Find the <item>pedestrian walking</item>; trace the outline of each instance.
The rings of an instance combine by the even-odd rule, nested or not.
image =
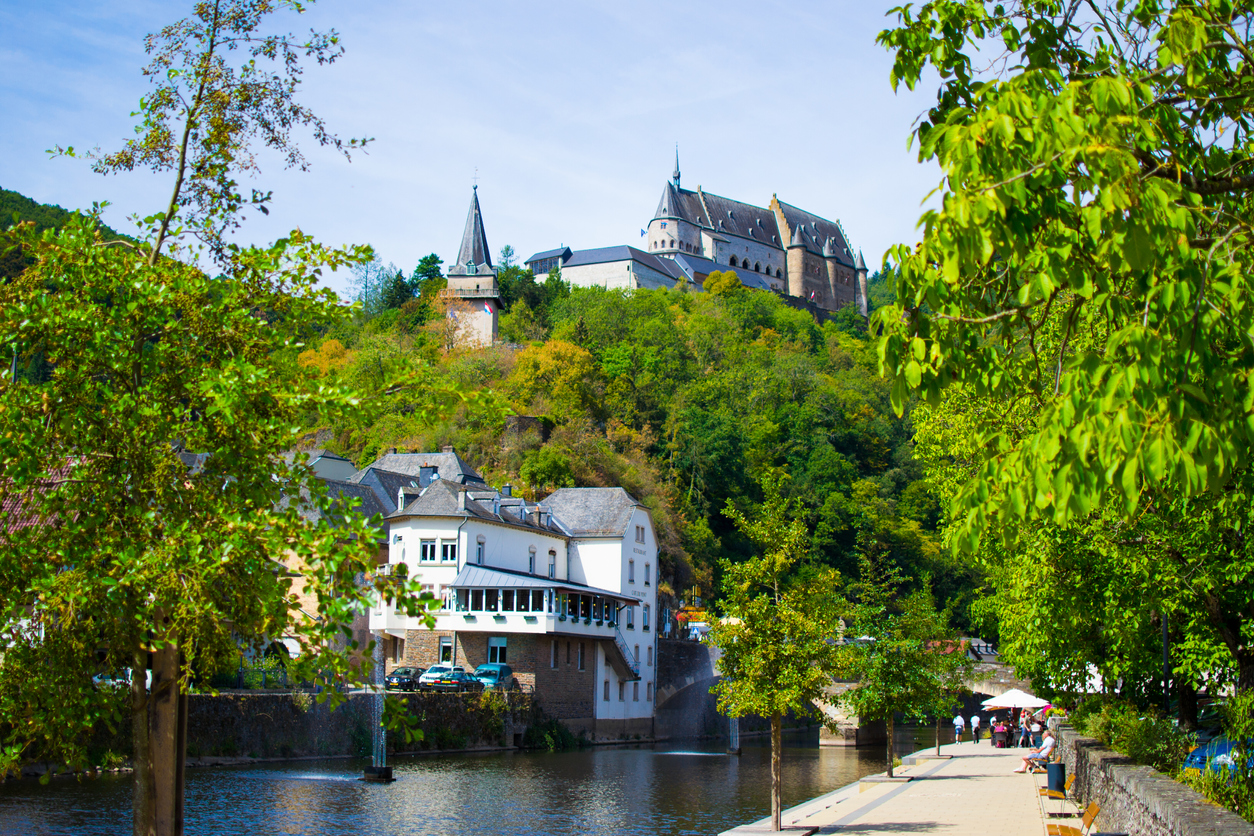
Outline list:
[[[976,713],[971,716],[970,723],[974,743],[979,744],[981,737],[981,719],[978,713]]]
[[[1034,748],[1038,748],[1042,746],[1042,733],[1043,727],[1039,717],[1034,716],[1031,721],[1032,744]]]
[[[962,715],[959,713],[953,717],[954,735],[954,739],[955,743],[961,743],[965,724],[965,720]]]

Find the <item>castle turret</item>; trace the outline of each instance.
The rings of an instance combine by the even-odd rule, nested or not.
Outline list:
[[[801,298],[807,298],[804,289],[806,250],[803,227],[800,223],[793,227],[791,239],[786,252],[787,288],[788,295]]]
[[[496,269],[492,264],[475,184],[472,194],[472,200],[456,261],[448,270],[445,296],[449,299],[448,316],[454,323],[455,342],[490,346],[498,338],[499,292]]]
[[[868,270],[860,249],[855,262],[855,302],[861,315],[865,317],[868,313],[867,288]]]
[[[848,300],[848,287],[846,282],[841,279],[835,239],[829,235],[824,242],[823,253],[828,287],[825,307],[831,309],[841,304],[842,300]]]

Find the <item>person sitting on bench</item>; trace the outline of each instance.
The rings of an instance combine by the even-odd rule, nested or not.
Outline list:
[[[1022,759],[1022,767],[1013,771],[1019,773],[1027,772],[1031,766],[1044,766],[1052,753],[1055,742],[1052,730],[1046,729],[1044,733],[1044,738],[1040,747],[1030,750]]]

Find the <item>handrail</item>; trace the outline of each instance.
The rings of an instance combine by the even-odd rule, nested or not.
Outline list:
[[[614,638],[617,646],[627,663],[633,674],[638,677],[640,672],[639,660],[635,658],[626,642],[625,638],[619,630],[616,624]]]
[[[446,289],[443,292],[448,295],[453,296],[475,298],[498,298],[500,294],[499,290],[491,289]]]

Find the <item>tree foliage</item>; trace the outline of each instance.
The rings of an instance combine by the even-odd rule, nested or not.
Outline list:
[[[1145,489],[1169,479],[1184,498],[1217,490],[1248,464],[1254,436],[1250,291],[1250,159],[1249,2],[936,2],[898,9],[899,25],[879,37],[895,54],[892,82],[915,86],[928,66],[943,76],[938,101],[915,132],[921,158],[938,161],[944,173],[941,207],[923,215],[924,238],[916,249],[897,248],[896,302],[878,311],[883,369],[892,376],[894,405],[901,410],[912,391],[935,403],[944,388],[958,383],[990,407],[976,444],[977,466],[956,497],[956,541],[970,548],[987,528],[1009,520],[1040,518],[1067,524],[1110,502],[1126,516],[1145,503]],[[1000,431],[998,417],[1032,404],[1033,423],[1014,435]]]

